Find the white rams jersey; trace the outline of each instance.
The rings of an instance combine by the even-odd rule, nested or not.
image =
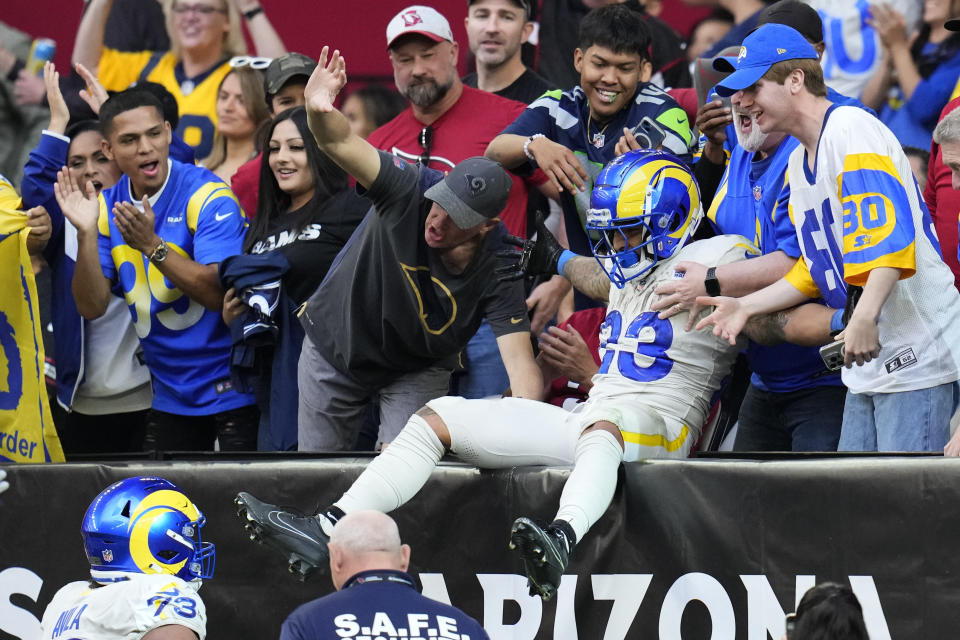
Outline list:
[[[132,575],[131,579],[92,588],[90,581],[80,581],[67,584],[56,593],[43,614],[40,640],[137,640],[153,629],[161,626],[174,624],[190,628],[200,640],[205,638],[206,614],[204,605],[194,586],[172,575]]]
[[[844,308],[847,285],[864,286],[872,268],[890,267],[900,269],[901,275],[883,306],[878,320],[880,356],[867,364],[842,369],[842,380],[850,391],[886,393],[923,389],[959,379],[957,357],[960,353],[960,295],[953,285],[953,275],[944,262],[930,217],[899,141],[879,120],[857,107],[833,107],[828,113],[818,144],[815,172],[809,170],[804,146],[796,148],[789,159],[788,174],[791,192],[789,207],[803,256],[786,279],[809,297],[823,297],[832,308]]]
[[[619,398],[642,404],[677,420],[698,433],[708,414],[713,396],[728,373],[738,353],[745,345],[731,346],[727,341],[713,335],[713,327],[687,332],[685,328],[689,315],[684,312],[662,321],[650,307],[661,297],[654,292],[661,285],[684,276],[673,268],[680,261],[698,262],[708,267],[731,263],[759,253],[755,246],[742,236],[724,235],[688,244],[671,258],[660,263],[646,279],[636,278],[627,282],[623,289],[611,288],[607,315],[600,332],[601,367],[594,379],[587,404],[601,406],[611,399]],[[713,309],[701,312],[702,318]]]

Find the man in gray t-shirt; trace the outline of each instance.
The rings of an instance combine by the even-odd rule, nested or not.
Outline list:
[[[514,396],[537,398],[543,390],[541,377],[533,356],[523,289],[519,283],[500,283],[494,274],[506,230],[497,218],[507,201],[512,180],[496,162],[472,157],[456,165],[448,175],[392,157],[352,134],[345,117],[331,105],[345,81],[344,66],[336,51],[327,64],[326,49],[306,91],[309,125],[321,149],[355,178],[375,205],[334,263],[322,284],[307,302],[301,320],[306,332],[298,377],[300,393],[298,436],[300,450],[351,449],[363,409],[370,398],[379,398],[381,414],[380,441],[391,442],[413,412],[435,397],[446,395],[450,373],[458,355],[485,317],[493,328]]]

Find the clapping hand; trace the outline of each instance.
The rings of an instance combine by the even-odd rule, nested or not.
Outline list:
[[[99,213],[99,204],[95,187],[92,182],[88,181],[84,184],[82,189],[71,176],[65,166],[58,171],[57,181],[54,185],[54,193],[57,201],[66,217],[78,230],[86,232],[96,232]]]

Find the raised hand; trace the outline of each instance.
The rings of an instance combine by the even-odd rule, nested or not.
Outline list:
[[[95,187],[91,181],[86,182],[82,189],[70,175],[66,167],[62,167],[57,174],[57,181],[54,185],[54,193],[57,201],[67,219],[80,231],[96,233],[99,214],[99,204]]]
[[[107,92],[96,76],[92,73],[81,63],[75,63],[75,69],[85,82],[87,86],[87,88],[79,92],[79,96],[89,105],[95,114],[99,115],[100,108],[109,96]]]
[[[337,96],[346,83],[345,61],[340,55],[339,50],[335,50],[329,55],[329,47],[324,46],[321,52],[317,66],[310,78],[304,90],[306,105],[309,110],[327,113],[334,110],[334,102]]]
[[[34,105],[41,105],[45,91],[43,80],[35,74],[29,72],[25,69],[21,69],[14,84],[14,97],[17,104],[21,106]]]
[[[502,242],[522,248],[520,252],[513,250],[498,251],[499,256],[505,258],[518,258],[515,263],[497,268],[495,274],[501,282],[518,280],[526,275],[551,275],[557,273],[557,263],[564,250],[552,233],[546,227],[542,213],[538,212],[536,218],[537,240],[528,240],[510,235],[504,237]]]
[[[718,96],[706,102],[698,109],[695,122],[697,127],[708,139],[704,151],[710,161],[716,164],[722,164],[725,160],[723,149],[726,139],[726,128],[732,121],[731,109],[725,106]]]
[[[48,127],[49,131],[61,134],[64,133],[69,122],[70,114],[59,85],[59,80],[60,76],[52,62],[46,62],[43,71],[43,80],[45,85],[50,114],[50,119]]]

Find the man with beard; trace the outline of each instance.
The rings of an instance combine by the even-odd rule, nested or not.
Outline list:
[[[387,46],[397,88],[410,102],[410,107],[368,137],[368,142],[375,147],[412,162],[447,173],[458,163],[469,157],[482,156],[488,144],[522,112],[525,105],[487,92],[464,86],[457,73],[458,49],[447,19],[433,8],[415,5],[400,11],[387,25]],[[469,397],[483,397],[500,393],[507,387],[508,379],[491,327],[484,321],[466,348],[466,373],[458,377],[457,394]],[[527,228],[527,186],[522,178],[511,174],[512,188],[506,205],[499,217],[511,235],[525,236]]]
[[[733,123],[725,128],[730,159],[706,215],[717,233],[739,233],[753,239],[763,254],[760,258],[712,270],[693,262],[677,266],[687,277],[662,286],[658,292],[666,296],[654,306],[665,319],[685,308],[695,315],[702,309],[695,300],[698,295],[727,295],[738,297],[767,286],[788,273],[801,254],[795,229],[787,209],[790,191],[786,176],[787,159],[800,142],[782,132],[762,133],[756,124],[756,117],[733,109]],[[750,384],[740,408],[735,450],[766,451],[780,450],[813,451],[837,450],[846,392],[838,374],[827,371],[816,348],[785,343],[766,346],[751,341],[747,354],[752,374]],[[769,7],[760,15],[760,24],[772,23],[793,26],[823,55],[823,26],[815,10],[797,0],[785,0]],[[695,169],[699,180],[704,174],[705,164],[718,173],[723,170],[706,147]],[[833,103],[861,106],[860,102],[830,91],[828,97]],[[824,326],[829,312],[808,306],[804,313],[816,314]],[[831,330],[841,329],[842,311],[833,313]],[[716,146],[721,158],[725,155],[722,143]],[[707,131],[709,148],[713,139]],[[713,108],[706,104],[702,112]],[[823,342],[829,340],[824,330]],[[720,117],[715,121],[723,128]]]
[[[469,157],[482,155],[490,141],[523,111],[524,104],[465,86],[456,73],[459,49],[446,18],[433,8],[415,5],[400,11],[387,25],[387,46],[397,88],[411,105],[397,117],[373,132],[367,140],[375,147],[412,162],[419,161],[430,168],[447,172],[457,163]],[[521,178],[513,177],[513,187],[501,220],[513,235],[525,235],[525,212],[527,189]]]
[[[666,296],[654,306],[665,319],[688,305],[692,316],[698,315],[703,308],[695,302],[696,295],[729,295],[738,297],[767,286],[788,273],[801,254],[795,229],[786,209],[790,192],[785,180],[787,160],[799,141],[780,132],[762,133],[757,125],[756,116],[741,112],[735,106],[733,111],[737,142],[707,216],[716,232],[724,234],[741,234],[752,239],[762,252],[761,257],[712,269],[692,261],[678,264],[676,270],[687,275],[683,278],[663,285],[657,291]],[[846,391],[838,374],[826,369],[817,348],[784,343],[767,346],[751,341],[747,354],[752,376],[740,409],[734,449],[748,451],[834,451],[839,439]]]

